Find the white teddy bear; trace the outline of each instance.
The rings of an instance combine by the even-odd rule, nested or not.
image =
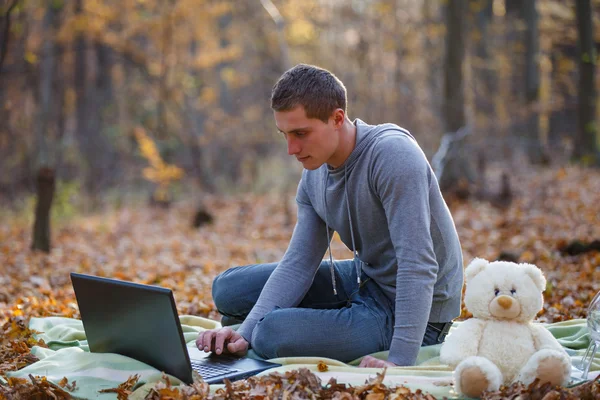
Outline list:
[[[549,382],[555,385],[564,385],[568,383],[571,367],[569,356],[549,331],[539,324],[531,322],[543,305],[543,293],[547,282],[539,268],[532,264],[497,261],[491,262],[476,257],[465,270],[466,291],[465,296],[465,305],[474,317],[461,323],[447,338],[441,349],[440,361],[454,368],[455,391],[470,397],[480,397],[484,391],[496,391],[503,384],[509,384],[518,381],[528,384],[538,378],[543,382]]]

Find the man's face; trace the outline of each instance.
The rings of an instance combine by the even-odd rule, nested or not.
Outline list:
[[[295,156],[305,169],[312,170],[316,169],[331,159],[338,147],[339,141],[339,135],[337,130],[335,129],[333,117],[329,119],[327,123],[315,118],[307,118],[305,111],[303,106],[298,106],[289,111],[275,111],[274,115],[277,127],[287,140],[288,154]]]

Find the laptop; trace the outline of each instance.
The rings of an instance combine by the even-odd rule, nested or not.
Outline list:
[[[243,357],[208,353],[186,346],[172,291],[166,288],[71,272],[71,278],[80,312],[90,351],[97,353],[117,353],[148,364],[189,384],[193,382],[192,370],[196,371],[207,383],[222,383],[225,378],[232,381],[249,377],[266,370],[281,365],[270,362]]]

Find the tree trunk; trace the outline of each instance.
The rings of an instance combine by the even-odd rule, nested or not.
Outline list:
[[[490,26],[493,15],[493,0],[483,0],[482,4],[474,17],[479,40],[475,47],[476,65],[474,74],[476,94],[476,105],[477,113],[488,120],[493,114],[493,96],[495,92],[495,74],[492,69],[493,61],[490,56],[494,52],[490,42]],[[489,132],[494,126],[486,126],[485,129]]]
[[[42,47],[44,56],[40,64],[39,94],[38,117],[35,125],[36,139],[37,155],[36,159],[38,166],[45,167],[53,164],[55,160],[51,160],[48,141],[49,141],[52,123],[52,117],[56,114],[52,111],[56,108],[56,102],[54,90],[54,80],[56,72],[56,60],[58,56],[58,49],[54,42],[54,36],[59,24],[59,8],[49,5],[46,10],[43,24],[44,28],[44,42]]]
[[[102,78],[98,77],[95,84],[88,79],[89,68],[88,45],[84,31],[77,31],[74,41],[75,62],[74,67],[74,84],[77,101],[76,106],[76,116],[77,136],[80,152],[85,162],[82,169],[86,191],[90,196],[89,206],[93,209],[97,207],[99,198],[98,194],[104,182],[108,166],[107,155],[109,147],[103,135],[99,121],[102,117],[101,110],[107,105],[99,104],[101,98],[97,90],[103,85]],[[82,16],[84,0],[76,0],[74,8],[75,15]],[[104,62],[103,55],[98,55],[98,62]],[[99,69],[99,75],[105,72]],[[105,67],[100,64],[100,68]]]
[[[18,0],[12,0],[7,7],[2,19],[2,23],[0,26],[0,77],[2,74],[2,68],[8,48],[10,36],[11,13],[15,8],[17,4]]]
[[[219,84],[219,104],[221,109],[226,113],[230,115],[235,114],[235,108],[234,103],[229,85],[224,76],[223,71],[231,67],[231,62],[221,62],[216,67],[216,71]],[[230,45],[230,41],[227,36],[233,20],[233,14],[230,12],[220,16],[218,23],[221,34],[220,41],[220,48],[225,49]]]
[[[208,193],[214,193],[216,189],[215,177],[213,173],[210,169],[207,160],[208,155],[206,150],[200,143],[206,116],[203,110],[199,110],[193,106],[196,97],[200,95],[200,88],[196,88],[193,95],[186,94],[184,98],[185,112],[183,122],[184,128],[188,135],[188,142],[186,148],[192,168],[193,174],[200,186],[202,191]],[[191,57],[196,57],[198,50],[198,42],[192,41],[189,49]],[[196,70],[191,70],[187,72],[196,79],[201,80],[201,74]]]
[[[93,162],[91,152],[90,152],[92,145],[89,138],[88,129],[90,120],[88,110],[88,102],[86,86],[87,76],[86,49],[86,44],[84,36],[82,32],[77,32],[73,43],[75,56],[74,59],[74,86],[76,97],[76,117],[77,137],[82,158],[88,162],[83,169],[83,181],[88,192],[93,192],[94,185],[91,183],[90,170]],[[80,16],[83,11],[83,0],[75,0],[75,15]]]
[[[472,130],[466,125],[463,62],[465,57],[465,34],[463,20],[466,16],[467,5],[466,0],[454,0],[449,2],[446,7],[446,16],[447,26],[444,95],[444,116],[446,133],[442,139],[440,147],[432,159],[432,163],[439,181],[441,190],[445,192],[453,192],[462,197],[466,197],[475,178],[469,157],[468,142]]]
[[[530,1],[528,0],[505,0],[505,9],[507,14],[512,15],[516,15],[517,18],[521,18],[523,10],[523,3],[526,1]]]
[[[158,139],[163,140],[168,139],[169,135],[169,130],[167,117],[167,113],[168,91],[169,93],[168,83],[170,68],[167,61],[170,52],[172,48],[173,32],[173,20],[171,17],[173,6],[172,2],[162,1],[161,36],[160,44],[161,48],[160,59],[160,72],[158,84],[158,98],[156,112],[156,132]],[[171,162],[171,154],[161,154],[166,162]]]
[[[35,214],[35,219],[33,231],[33,242],[31,248],[34,250],[40,250],[46,252],[50,252],[50,212],[55,189],[55,180],[54,171],[49,168],[43,167],[38,171],[37,180],[37,200]]]
[[[526,53],[525,60],[525,84],[527,111],[526,117],[527,121],[527,147],[527,152],[530,162],[534,164],[539,164],[547,162],[548,158],[540,140],[539,131],[539,90],[540,86],[539,53],[539,44],[538,15],[535,0],[523,1],[523,15],[527,26],[525,36]]]
[[[598,132],[596,121],[596,100],[597,96],[595,86],[595,65],[597,56],[594,45],[593,22],[592,17],[591,0],[576,0],[576,8],[579,43],[579,79],[578,128],[575,139],[574,157],[585,165],[590,164],[600,164],[600,151],[597,138]]]
[[[466,0],[454,0],[447,3],[446,17],[447,25],[446,49],[445,72],[444,110],[445,126],[446,132],[455,132],[465,125],[465,113],[464,106],[465,102],[463,77],[464,79],[463,67],[465,55],[465,26],[463,21],[466,16]]]
[[[94,148],[91,149],[95,155],[93,159],[95,163],[91,166],[95,170],[95,174],[91,174],[91,179],[96,179],[99,187],[117,178],[121,170],[118,166],[119,161],[115,151],[104,134],[105,127],[116,123],[116,104],[114,101],[112,75],[112,70],[114,63],[114,57],[112,49],[106,45],[99,42],[94,45],[97,64],[96,71],[95,84],[92,89],[93,93],[88,97],[90,106],[93,108],[88,111],[92,124],[88,126],[90,138],[92,141]],[[108,168],[113,170],[109,173],[105,173]]]
[[[551,50],[551,57],[552,69],[550,78],[552,89],[548,133],[548,147],[550,152],[566,156],[564,142],[565,139],[572,139],[574,135],[573,128],[577,126],[577,95],[572,93],[568,82],[575,82],[573,74],[562,69],[560,60],[566,58],[574,58],[564,46],[558,46],[554,45]],[[564,79],[567,74],[569,75],[568,79]],[[572,53],[577,54],[576,50]]]

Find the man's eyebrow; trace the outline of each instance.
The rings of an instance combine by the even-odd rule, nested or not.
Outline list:
[[[295,134],[299,132],[305,131],[309,131],[312,129],[309,127],[300,127],[302,128],[297,128],[290,131],[287,133]],[[284,134],[286,133],[277,127],[277,129],[280,133]]]

